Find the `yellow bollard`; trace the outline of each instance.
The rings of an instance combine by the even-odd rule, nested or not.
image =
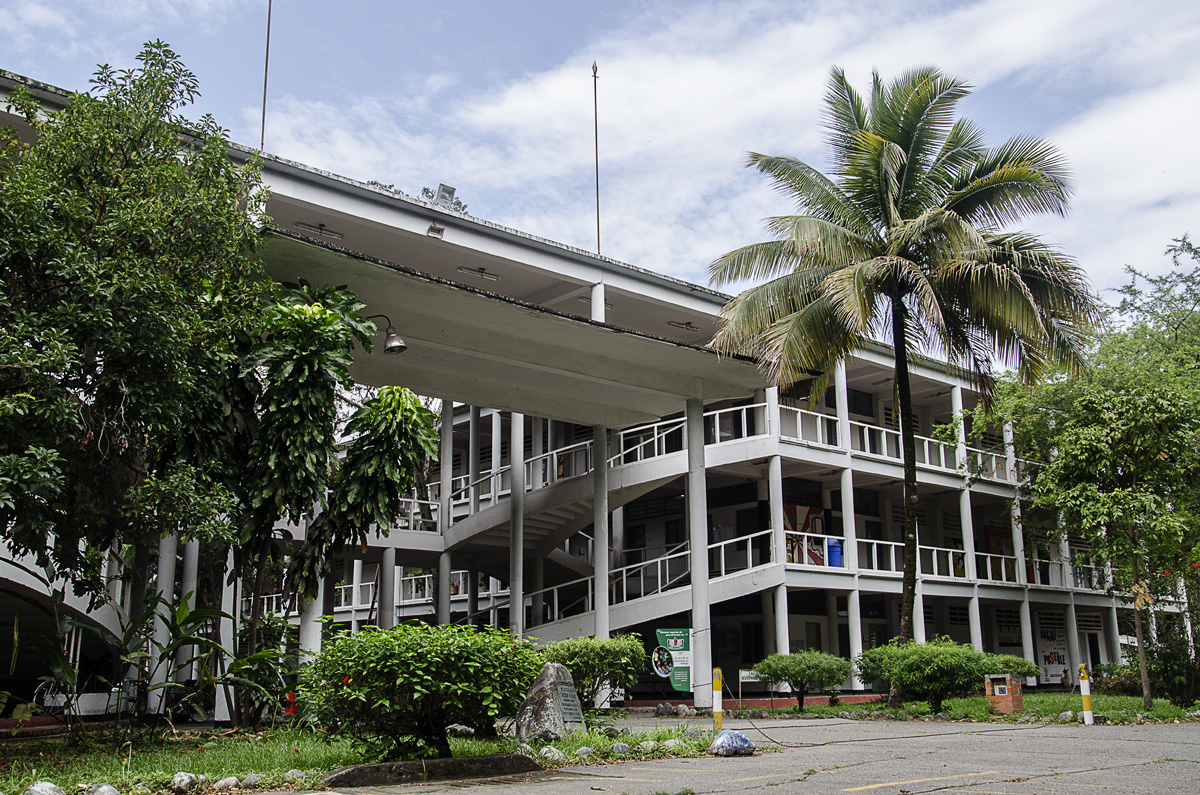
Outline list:
[[[713,729],[714,735],[721,731],[723,722],[722,715],[722,693],[723,685],[721,669],[714,667],[712,681],[713,703]]]
[[[1085,725],[1093,725],[1094,720],[1090,690],[1090,684],[1088,672],[1086,664],[1079,664],[1079,683],[1082,700],[1082,706]]]

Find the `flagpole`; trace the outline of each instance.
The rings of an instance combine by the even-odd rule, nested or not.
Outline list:
[[[265,129],[267,98],[267,87],[269,63],[269,51],[270,33],[272,10],[272,0],[268,0],[268,9],[266,33],[266,40],[264,62],[264,77],[262,107],[260,138],[260,152],[265,150]]]
[[[594,91],[594,115],[595,137],[595,177],[596,199],[597,254],[600,255],[600,206],[599,173],[598,132],[598,66],[594,60],[592,69],[594,81],[593,83]]]

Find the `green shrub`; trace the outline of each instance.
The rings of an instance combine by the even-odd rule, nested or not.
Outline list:
[[[1147,670],[1153,696],[1167,698],[1173,705],[1187,707],[1200,701],[1200,660],[1196,659],[1187,633],[1166,633],[1162,636],[1162,642],[1155,642],[1152,638],[1147,644]],[[1136,694],[1141,695],[1139,674],[1139,688]]]
[[[849,677],[852,665],[849,660],[816,651],[806,651],[787,655],[773,654],[756,664],[753,668],[761,680],[773,683],[786,682],[797,699],[799,711],[804,711],[804,696],[811,690],[818,690],[839,684]]]
[[[300,699],[308,714],[333,734],[348,736],[371,749],[382,760],[410,757],[443,757],[452,754],[445,728],[457,722],[486,732],[493,731],[496,717],[515,711],[545,661],[541,652],[505,631],[486,627],[411,624],[384,631],[369,627],[356,633],[343,632],[333,637],[316,658],[301,670]]]
[[[952,695],[976,692],[982,689],[984,675],[1006,673],[1021,676],[1034,676],[1038,670],[1033,663],[1016,656],[987,654],[979,651],[969,644],[959,644],[944,636],[925,643],[910,642],[902,645],[893,642],[864,652],[858,659],[859,679],[865,683],[880,679],[900,688],[906,698],[927,701],[933,713],[941,712],[943,700]]]
[[[1109,663],[1096,666],[1092,673],[1092,690],[1098,694],[1120,696],[1142,696],[1142,688],[1139,671],[1137,666],[1113,664]]]
[[[603,640],[592,637],[571,638],[554,643],[544,649],[546,661],[564,665],[571,674],[581,705],[586,709],[593,708],[602,692],[607,688],[620,688],[627,691],[637,684],[639,672],[645,667],[647,656],[640,636],[635,633],[616,636]]]

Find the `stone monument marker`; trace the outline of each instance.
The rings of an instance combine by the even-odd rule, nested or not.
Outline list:
[[[517,713],[516,730],[518,740],[524,742],[532,739],[551,740],[561,739],[574,731],[586,731],[582,708],[575,691],[573,680],[568,670],[560,664],[547,663],[533,684]]]

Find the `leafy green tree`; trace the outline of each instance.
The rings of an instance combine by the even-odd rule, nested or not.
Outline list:
[[[761,680],[773,683],[787,683],[796,697],[799,711],[803,712],[805,695],[809,692],[835,686],[845,681],[851,674],[851,660],[816,651],[805,651],[791,654],[772,654],[755,665],[754,670]]]
[[[507,630],[480,627],[413,623],[382,631],[369,626],[356,633],[342,632],[332,638],[315,659],[301,670],[300,705],[323,727],[335,735],[345,735],[366,747],[381,760],[416,757],[446,757],[451,755],[446,729],[454,723],[480,727],[516,710],[545,661],[541,653],[530,644],[511,635]]]
[[[944,700],[949,696],[982,691],[984,676],[990,674],[1035,675],[1039,669],[1031,662],[1012,655],[993,655],[978,651],[969,644],[960,644],[943,635],[925,643],[893,641],[862,653],[857,661],[858,677],[866,685],[880,678],[910,699],[927,701],[933,713],[941,712]]]
[[[76,591],[102,592],[101,555],[117,540],[143,549],[163,531],[195,535],[215,528],[230,496],[202,465],[175,457],[169,440],[176,427],[190,423],[207,387],[206,374],[223,369],[234,354],[232,340],[252,324],[263,288],[254,278],[263,199],[255,160],[241,166],[230,160],[224,131],[208,116],[189,122],[180,112],[197,97],[197,80],[165,44],[146,44],[136,68],[120,71],[101,66],[88,93],[72,95],[62,111],[46,114],[31,95],[19,89],[9,102],[34,131],[33,143],[22,142],[11,128],[0,129],[0,533],[16,554],[33,554],[39,565],[70,573]]]
[[[1135,628],[1145,710],[1152,709],[1152,695],[1146,660],[1146,641],[1141,612],[1160,594],[1173,590],[1180,567],[1192,562],[1179,556],[1184,536],[1193,517],[1175,505],[1178,493],[1186,501],[1200,476],[1200,417],[1194,404],[1161,386],[1121,389],[1085,385],[1078,389],[1053,429],[1050,440],[1056,447],[1056,455],[1034,474],[1028,491],[1034,506],[1054,512],[1065,530],[1086,540],[1094,552],[1111,565],[1122,589],[1133,595]],[[1188,556],[1196,560],[1194,548]]]
[[[1057,365],[1074,371],[1083,361],[1082,331],[1097,317],[1097,306],[1076,263],[1033,236],[1004,228],[1032,214],[1065,214],[1070,187],[1063,158],[1051,145],[1035,138],[1015,138],[989,149],[973,122],[954,118],[957,103],[969,94],[967,85],[932,68],[918,68],[885,85],[877,73],[866,98],[850,87],[842,70],[833,70],[826,98],[825,126],[835,172],[831,178],[796,158],[750,154],[748,165],[767,175],[805,214],[771,218],[767,224],[775,239],[734,250],[714,261],[709,273],[716,284],[768,280],[741,293],[724,308],[714,345],[722,351],[754,355],[781,388],[818,374],[810,394],[820,395],[835,364],[872,338],[890,342],[894,349],[895,387],[904,464],[904,571],[900,638],[911,639],[917,568],[917,490],[913,408],[908,360],[919,351],[933,352],[970,371],[985,399],[993,392],[992,356],[1013,367],[1022,381],[1037,381]]]
[[[288,569],[288,581],[307,598],[314,598],[321,579],[332,572],[328,550],[341,548],[350,543],[367,544],[367,531],[374,525],[378,533],[386,537],[398,511],[401,497],[413,487],[415,476],[427,458],[437,459],[439,437],[435,424],[437,419],[416,394],[402,387],[383,387],[354,413],[345,427],[345,433],[351,440],[334,478],[326,510],[311,523],[304,543],[292,556]]]
[[[638,675],[646,666],[647,656],[640,634],[630,633],[603,639],[588,637],[570,638],[551,644],[544,649],[546,661],[564,665],[571,674],[580,703],[587,709],[592,708],[606,691],[621,689],[628,691],[638,682]]]

